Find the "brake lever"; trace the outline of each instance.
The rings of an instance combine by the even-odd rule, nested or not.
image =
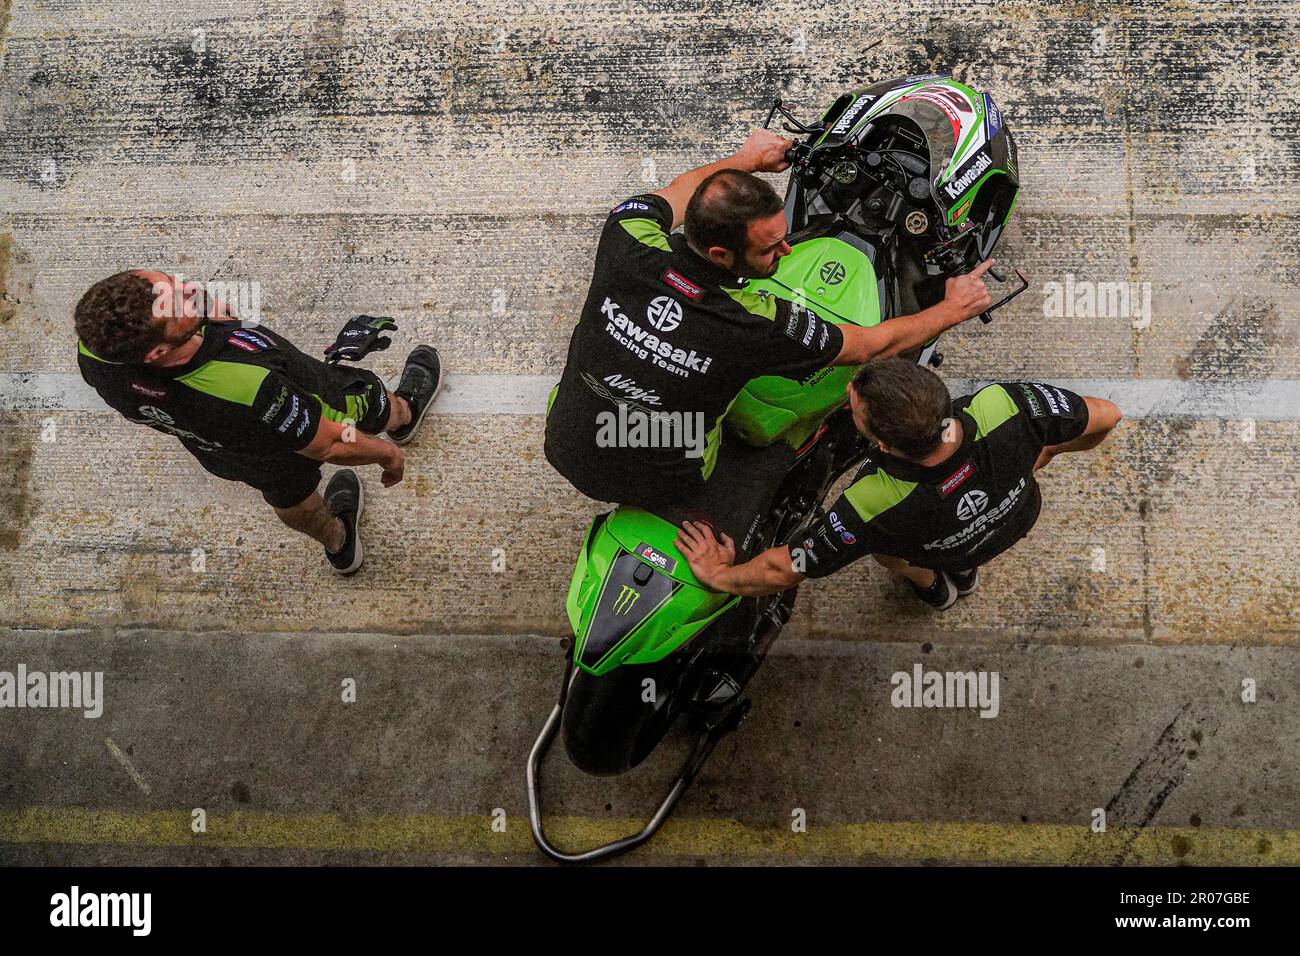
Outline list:
[[[979,316],[982,323],[989,324],[992,320],[992,313],[1001,308],[1027,289],[1030,283],[1020,270],[1016,269],[1016,274],[1022,284],[1017,288],[992,305]],[[994,279],[1000,283],[1007,281],[991,267],[987,271]]]

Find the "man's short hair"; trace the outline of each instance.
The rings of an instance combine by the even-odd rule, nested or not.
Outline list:
[[[156,291],[149,280],[131,271],[123,271],[101,280],[90,287],[77,303],[74,315],[77,334],[86,347],[98,357],[114,362],[140,362],[151,349],[165,340],[165,323],[155,315]]]
[[[719,246],[743,257],[747,246],[748,228],[753,221],[783,212],[784,203],[769,184],[756,176],[735,169],[724,169],[711,174],[700,183],[689,201],[685,216],[685,234],[689,244],[698,252],[706,254],[709,248]]]
[[[853,378],[852,387],[865,408],[866,422],[873,435],[892,450],[909,459],[921,459],[932,453],[941,443],[947,419],[951,417],[952,400],[946,385],[939,376],[929,369],[902,358],[897,357],[865,363]]]

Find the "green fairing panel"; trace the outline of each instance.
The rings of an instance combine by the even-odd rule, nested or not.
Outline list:
[[[674,543],[678,529],[663,519],[637,508],[621,507],[611,515],[594,520],[576,562],[565,605],[575,638],[574,658],[583,669],[600,676],[622,664],[642,664],[661,660],[686,643],[740,599],[701,587]],[[650,569],[637,575],[643,583],[630,579],[618,584],[610,570],[624,555]],[[613,633],[618,637],[595,655],[589,654],[588,642],[598,631],[605,640]],[[619,593],[604,593],[613,586]]]
[[[806,306],[833,323],[871,327],[881,322],[877,274],[868,256],[852,245],[834,237],[822,237],[798,244],[781,262],[774,277],[749,283],[747,289],[770,294]],[[747,444],[765,446],[782,439],[797,447],[813,433],[827,414],[845,401],[845,387],[857,369],[851,367],[827,367],[800,381],[773,376],[760,377],[749,382],[732,405],[726,417],[727,428]]]

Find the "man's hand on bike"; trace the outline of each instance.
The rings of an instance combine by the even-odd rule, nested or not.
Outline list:
[[[786,153],[794,145],[794,141],[769,130],[763,129],[755,129],[735,155],[737,160],[750,170],[757,172],[781,172],[791,165],[786,159]]]
[[[979,315],[988,309],[993,300],[982,277],[995,263],[995,259],[988,259],[966,274],[950,278],[946,281],[944,302],[949,305],[959,317],[958,321],[964,321]]]
[[[342,360],[358,361],[370,352],[386,350],[391,343],[391,338],[381,333],[397,329],[397,325],[393,319],[386,317],[374,317],[362,315],[351,319],[345,324],[332,344],[325,349],[326,362],[334,363]]]
[[[733,540],[723,532],[720,541],[716,538],[708,524],[686,521],[678,532],[676,546],[686,558],[696,578],[707,587],[716,589],[717,575],[734,564],[736,556]]]

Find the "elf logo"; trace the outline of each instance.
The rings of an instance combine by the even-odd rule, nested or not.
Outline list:
[[[991,159],[987,153],[980,153],[959,177],[944,185],[944,189],[950,199],[956,199],[986,171],[991,165]]]
[[[854,544],[856,541],[856,537],[846,529],[843,523],[836,512],[833,511],[829,513],[829,517],[832,528],[838,533],[843,541],[848,544]]]

